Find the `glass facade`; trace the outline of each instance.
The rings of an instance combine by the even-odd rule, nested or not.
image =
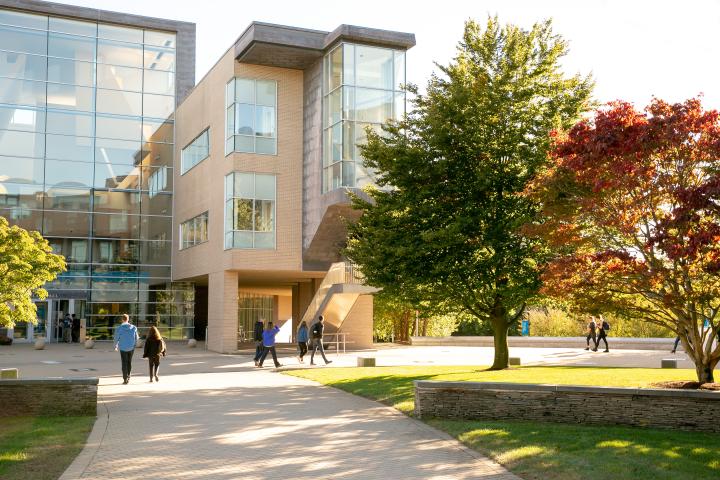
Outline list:
[[[342,187],[360,187],[373,182],[373,172],[364,168],[358,144],[366,142],[366,129],[369,128],[380,133],[382,124],[390,118],[399,119],[405,112],[405,92],[401,89],[405,81],[405,51],[343,43],[333,50],[324,58],[323,89],[323,192]]]
[[[236,172],[226,175],[225,188],[225,249],[236,248],[275,249],[275,214],[276,192],[276,179],[274,175]]]
[[[275,297],[271,295],[265,295],[239,291],[238,294],[238,311],[237,334],[238,345],[243,342],[253,341],[254,335],[254,326],[257,321],[262,319],[263,323],[270,321],[274,321],[274,313]]]
[[[277,82],[269,80],[258,80],[242,78],[233,78],[226,86],[226,134],[225,151],[226,155],[234,151],[239,152],[275,155],[277,151]]]
[[[193,286],[170,283],[171,220],[175,90],[175,33],[164,32],[0,10],[0,214],[14,224],[43,233],[56,252],[66,256],[69,270],[46,286],[52,298],[67,298],[85,301],[89,333],[98,337],[109,336],[120,315],[126,312],[140,328],[156,323],[173,337],[192,335]]]

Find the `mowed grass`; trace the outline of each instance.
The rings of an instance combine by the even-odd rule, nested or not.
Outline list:
[[[0,477],[4,480],[55,480],[62,474],[82,449],[95,421],[95,417],[5,417],[0,419]]]
[[[434,419],[427,423],[454,436],[467,445],[492,458],[526,480],[544,479],[565,480],[636,480],[720,479],[720,435],[669,430],[611,426],[589,426],[520,421],[469,421]],[[695,378],[694,370],[672,370],[664,369],[572,367],[523,367],[491,372],[476,366],[409,366],[405,367],[335,368],[290,371],[286,374],[309,379],[388,404],[411,416],[414,406],[413,380],[444,380],[644,387],[653,382],[675,380],[691,380]],[[719,419],[707,418],[712,423]]]
[[[309,379],[390,405],[407,414],[411,414],[414,408],[414,380],[471,381],[609,386],[624,387],[647,387],[650,383],[674,380],[692,380],[696,378],[694,369],[609,368],[581,367],[520,367],[499,371],[486,371],[487,367],[469,366],[403,366],[399,367],[338,368],[299,370],[285,372],[291,375]]]

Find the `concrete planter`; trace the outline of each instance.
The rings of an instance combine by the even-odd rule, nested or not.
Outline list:
[[[41,338],[39,338],[35,341],[34,348],[36,350],[43,350],[45,347],[45,339]]]
[[[145,342],[145,340],[141,339],[139,339],[136,343],[136,347],[134,347],[139,349],[144,348]]]
[[[95,342],[92,338],[88,338],[84,343],[84,348],[88,349],[92,349],[94,347],[95,343]]]

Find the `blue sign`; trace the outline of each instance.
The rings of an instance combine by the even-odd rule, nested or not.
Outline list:
[[[529,320],[525,319],[521,322],[522,333],[521,331],[522,336],[529,336],[529,324],[530,324]]]

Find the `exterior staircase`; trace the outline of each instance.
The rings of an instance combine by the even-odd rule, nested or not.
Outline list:
[[[320,315],[323,315],[325,320],[327,343],[334,343],[338,336],[340,344],[344,340],[353,347],[365,348],[367,343],[372,344],[372,309],[363,308],[361,313],[357,308],[359,299],[363,296],[375,293],[380,290],[366,285],[362,276],[356,266],[347,262],[338,262],[332,264],[305,312],[302,318],[310,329]],[[364,325],[353,325],[346,321],[350,317],[355,308],[358,314],[352,317]],[[367,329],[367,334],[363,335],[359,332]],[[372,298],[364,297],[372,304]]]

